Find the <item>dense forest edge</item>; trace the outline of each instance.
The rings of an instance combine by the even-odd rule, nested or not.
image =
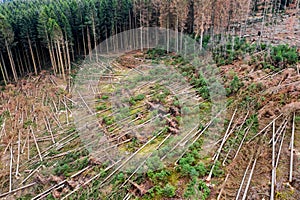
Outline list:
[[[229,1],[204,1],[200,0],[170,1],[138,1],[124,0],[120,1],[114,0],[96,0],[80,1],[76,0],[64,1],[21,1],[17,0],[2,3],[0,7],[0,36],[1,50],[0,54],[1,68],[1,78],[4,84],[15,82],[21,77],[30,74],[37,74],[44,69],[50,69],[54,74],[58,74],[65,78],[72,68],[72,63],[91,55],[93,49],[100,43],[111,36],[124,31],[137,28],[156,26],[174,30],[188,34],[199,41],[199,49],[203,48],[203,44],[208,40],[213,43],[218,37],[227,40],[225,35],[235,35],[240,38],[248,36],[247,27],[254,22],[259,22],[260,27],[254,35],[259,36],[259,40],[266,35],[265,30],[268,25],[273,32],[280,20],[279,16],[292,9],[292,13],[287,14],[293,18],[297,16],[299,8],[299,0],[261,1],[257,0]],[[290,22],[290,26],[296,25]]]

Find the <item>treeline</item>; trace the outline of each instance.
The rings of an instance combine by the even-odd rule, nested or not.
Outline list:
[[[246,28],[250,16],[254,16],[257,11],[262,10],[263,16],[280,12],[288,6],[293,5],[299,6],[299,0],[66,0],[16,0],[0,4],[0,67],[2,80],[6,84],[12,81],[17,81],[19,77],[31,73],[37,74],[43,69],[51,67],[54,74],[59,74],[66,78],[66,74],[71,70],[71,63],[80,56],[91,56],[91,52],[100,42],[113,35],[126,30],[141,27],[158,26],[192,34],[199,39],[201,49],[204,36],[209,35],[211,39],[218,34],[226,34],[238,29],[241,35]]]

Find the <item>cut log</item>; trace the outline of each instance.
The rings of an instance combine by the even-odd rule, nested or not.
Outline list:
[[[35,143],[37,151],[38,151],[38,155],[39,155],[41,161],[43,161],[43,158],[42,158],[40,150],[36,139],[35,135],[31,126],[30,125],[30,129]]]
[[[293,165],[294,149],[294,141],[295,125],[295,111],[293,115],[292,130],[291,141],[290,146],[291,144],[291,149],[290,164],[289,180],[290,184],[291,183],[293,178]]]
[[[226,142],[227,138],[228,138],[230,133],[229,132],[230,128],[234,118],[237,111],[237,107],[232,115],[232,116],[226,131],[221,144],[219,148],[215,157],[214,162],[211,169],[209,174],[207,178],[206,177],[206,181],[210,182],[213,172],[215,166],[218,160],[220,154],[222,150],[223,146]]]
[[[19,188],[17,188],[13,190],[12,190],[9,192],[4,193],[0,194],[0,198],[4,197],[10,194],[12,194],[23,189],[25,189],[32,186],[36,184],[34,181],[33,183],[31,183],[27,185],[23,186]]]
[[[13,148],[10,142],[10,169],[9,184],[9,192],[13,191],[12,190],[12,172],[13,158],[13,149],[11,148]]]
[[[257,159],[256,157],[255,159],[250,173],[246,187],[243,195],[242,200],[245,200],[247,197],[248,190],[251,182],[254,170],[256,165]]]
[[[242,190],[246,177],[250,166],[252,162],[253,157],[252,156],[247,167],[244,173],[240,186],[236,195],[236,200],[239,200],[240,194]]]
[[[274,200],[274,191],[275,187],[276,175],[275,158],[275,120],[273,123],[272,143],[272,171],[271,188],[271,193],[270,200]]]

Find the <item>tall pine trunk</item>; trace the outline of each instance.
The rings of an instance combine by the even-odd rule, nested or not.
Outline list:
[[[30,61],[31,59],[28,53],[29,52],[25,50],[25,55],[27,55],[25,57],[27,61],[28,65],[27,69],[29,67],[31,68],[27,71],[29,72],[32,72],[32,66]],[[25,49],[25,47],[23,48]]]
[[[203,37],[204,33],[203,20],[202,20],[201,24],[200,37],[200,52],[203,48]]]
[[[7,85],[7,76],[6,78],[5,73],[2,65],[0,61],[0,67],[2,75],[5,85]]]
[[[108,37],[108,30],[106,25],[105,29],[106,39],[105,38],[106,45],[107,55],[109,51]]]
[[[131,45],[130,45],[132,42],[132,29],[131,31],[132,27],[131,16],[131,12],[129,9],[128,13],[129,11],[129,18],[128,16],[129,20],[129,39],[128,44],[131,48]]]
[[[66,80],[64,67],[62,55],[61,56],[60,42],[58,39],[56,42],[56,46],[58,54],[58,62],[60,62],[60,64],[62,75],[64,80]]]
[[[53,45],[54,47],[53,42],[53,41],[50,42],[51,52],[52,56],[54,65],[56,70],[56,73],[60,73],[58,74],[62,73],[60,71],[59,62],[55,61],[57,60],[57,52],[55,55],[55,51]]]
[[[140,14],[139,12],[140,16],[140,40],[141,43],[140,46],[141,44],[140,48],[141,46],[141,51],[143,51],[143,27],[142,14],[141,10],[143,9],[140,9]]]
[[[88,46],[89,56],[90,62],[92,59],[92,53],[91,42],[89,28],[87,25],[87,32]]]
[[[12,68],[13,76],[16,83],[18,80],[18,78],[15,66],[11,53],[11,51],[8,45],[7,40],[5,40],[5,44],[7,51],[9,59],[11,66],[11,70]]]
[[[74,53],[74,49],[73,44],[70,44],[71,50],[72,54],[71,52],[72,56],[72,61],[76,60],[75,59]],[[71,60],[71,59],[70,58],[70,60]]]
[[[176,32],[176,52],[179,52],[179,31],[178,33],[179,29],[179,19],[177,14],[176,23],[176,30],[175,28]]]
[[[0,55],[2,63],[2,65],[4,69],[4,73],[6,77],[6,80],[9,81],[9,79],[8,75],[7,70],[3,56],[1,51],[0,50]]]
[[[53,53],[53,49],[51,45],[48,43],[48,47],[50,58],[50,59],[55,76],[56,75],[58,71],[57,72],[57,67],[55,61],[54,55],[51,53]]]
[[[51,45],[52,47],[53,55],[55,55],[54,60],[57,66],[58,72],[61,76],[62,74],[61,69],[61,65],[59,57],[59,54],[56,42],[52,42],[54,41],[50,42],[52,43]]]
[[[92,28],[94,40],[94,46],[96,58],[96,62],[98,62],[98,58],[97,45],[97,41],[96,34],[95,25],[94,16],[92,19]]]
[[[68,41],[66,41],[66,46],[67,60],[67,64],[69,65],[67,65],[69,69],[69,74],[71,74],[71,64],[70,55]]]
[[[17,56],[20,61],[21,61],[19,67],[21,68],[22,74],[25,74],[24,66],[22,60],[20,52],[21,51],[17,51]]]
[[[66,52],[65,45],[65,41],[63,40],[61,44],[62,48],[63,59],[63,63],[64,67],[68,66],[68,62]]]
[[[41,71],[41,66],[42,64],[41,63],[39,51],[37,46],[35,43],[34,47],[35,47],[37,57],[38,65],[39,70]]]
[[[29,65],[26,58],[26,52],[23,47],[22,52],[22,58],[24,59],[22,59],[25,66],[26,72],[29,73],[30,71],[28,65]]]
[[[119,51],[119,46],[118,35],[118,31],[117,27],[118,25],[116,21],[115,29],[115,33],[114,37],[116,40],[116,47],[118,53]]]
[[[55,75],[56,75],[58,71],[57,70],[57,66],[55,61],[55,57],[53,49],[52,43],[49,39],[49,35],[48,37],[46,26],[45,29],[46,36],[47,44],[47,45],[49,53],[51,64]]]
[[[27,33],[27,38],[29,46],[30,51],[33,64],[34,68],[35,75],[37,75],[38,74],[35,60],[32,48],[31,41],[28,34]]]
[[[87,54],[86,50],[85,37],[84,28],[82,28],[82,35],[83,39],[82,37],[83,42],[82,40],[83,43],[84,53],[85,58]]]

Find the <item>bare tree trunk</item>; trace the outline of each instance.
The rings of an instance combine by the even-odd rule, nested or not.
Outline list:
[[[176,31],[176,51],[179,52],[179,32],[178,34],[179,28],[179,19],[177,14],[176,23],[176,29],[175,27]]]
[[[234,52],[235,42],[235,29],[233,26],[232,35],[232,39],[231,44],[232,42],[232,47],[231,51]]]
[[[25,60],[27,60],[27,66],[28,64],[27,68],[27,70],[29,66],[30,67],[30,71],[29,69],[28,72],[32,72],[32,68],[31,59],[28,53],[29,52],[25,50],[25,56]],[[23,48],[25,49],[25,47]]]
[[[3,67],[0,61],[0,67],[3,78],[5,85],[7,85],[7,80],[4,72]]]
[[[40,53],[41,51],[41,64],[44,65],[45,65],[46,61],[44,60],[48,60],[48,56],[46,59],[45,52],[41,47],[40,51],[41,49]],[[38,47],[37,50],[38,52]]]
[[[69,78],[68,82],[69,88],[68,86],[69,90],[70,93],[71,89],[71,67],[70,54],[69,49],[68,40],[66,40],[66,44],[67,58],[68,74],[69,72],[68,80]],[[50,128],[50,125],[49,126]]]
[[[66,58],[65,56],[66,62],[66,67],[68,67],[69,74],[68,79],[69,93],[71,90],[71,67],[70,52],[69,48],[68,37],[66,33],[65,35],[65,39],[66,39],[63,45],[64,48],[66,48]]]
[[[133,31],[133,44],[134,50],[136,48],[137,44],[136,45],[137,41],[136,35],[135,32],[137,31]],[[133,24],[134,22],[133,26],[134,30],[136,28],[137,20],[136,14],[134,14],[134,19]]]
[[[35,47],[36,52],[38,63],[38,67],[41,72],[41,63],[38,49],[36,44],[34,45]]]
[[[59,56],[60,63],[61,65],[61,69],[64,81],[65,80],[66,80],[64,67],[63,62],[63,61],[60,48],[60,43],[58,39],[57,42],[56,41]]]
[[[21,59],[25,62],[24,63],[26,70],[26,72],[29,73],[30,71],[28,67],[29,64],[28,63],[26,57],[26,53],[25,52],[27,51],[23,50],[21,51],[23,52],[22,55],[23,59]],[[25,70],[24,69],[24,71],[25,71]]]
[[[120,42],[121,44],[120,43],[120,48],[123,49],[124,48],[123,39],[123,34],[120,34]],[[120,33],[122,32],[122,25],[120,25]],[[124,28],[124,30],[125,30],[125,29]]]
[[[129,40],[128,44],[131,44],[132,42],[132,29],[131,31],[132,27],[131,15],[131,11],[129,9]]]
[[[90,62],[92,59],[92,53],[91,42],[89,28],[87,25],[87,32],[88,46],[89,56]]]
[[[119,45],[118,36],[117,38],[118,31],[117,27],[118,25],[116,21],[115,29],[115,33],[114,37],[116,42],[116,47],[118,53],[119,51]]]
[[[260,36],[259,37],[259,45],[261,45],[261,40],[263,33],[265,24],[266,12],[266,7],[267,3],[266,0],[264,0],[264,4],[263,17],[261,28],[260,32],[261,32]]]
[[[70,54],[68,42],[66,39],[66,49],[67,53],[66,51],[67,55],[67,64],[69,65],[67,65],[69,69],[69,74],[71,74],[71,65]]]
[[[250,9],[251,1],[252,0],[248,0],[247,10],[245,16],[245,20],[243,29],[241,25],[240,33],[240,37],[241,39],[242,35],[244,35],[247,29],[248,18]]]
[[[81,54],[80,41],[79,41],[79,37],[78,36],[76,37],[77,45],[76,48],[77,48],[77,52],[78,54]],[[74,57],[73,57],[74,58]],[[73,60],[74,60],[74,59]]]
[[[97,37],[96,39],[97,35],[96,37],[95,24],[94,17],[92,17],[92,26],[93,32],[94,42],[94,46],[96,58],[96,62],[98,62],[98,58],[97,45]]]
[[[125,38],[122,39],[124,44],[123,49],[124,50],[128,50],[128,48],[131,38],[130,39],[131,32],[130,28],[129,31],[126,31]],[[126,29],[130,27],[126,27],[124,24],[123,30],[125,30],[123,31],[127,30],[129,29]]]
[[[50,48],[51,45],[48,43],[48,48],[51,62],[54,73],[56,76],[57,71],[57,67],[54,59],[54,55],[52,54],[53,50],[51,46]]]
[[[70,45],[71,47],[72,57],[72,61],[76,60],[75,59],[74,52],[74,48],[72,44]],[[70,61],[71,61],[71,60],[70,59]]]
[[[61,45],[62,47],[63,61],[63,66],[66,67],[68,66],[68,62],[66,52],[65,45],[65,41],[63,40],[61,44],[63,45]]]
[[[215,26],[214,28],[215,22],[215,10],[216,0],[213,0],[212,4],[212,8],[211,21],[211,33],[210,33],[211,35],[212,43],[214,43],[214,30]]]
[[[86,49],[85,39],[84,32],[84,28],[82,28],[82,34],[83,40],[82,38],[83,42],[84,54],[85,58],[87,54]]]
[[[20,67],[21,65],[21,60],[18,55],[18,51],[15,51],[15,59],[14,59],[16,63],[16,66],[18,66],[19,72],[19,73],[22,77],[24,75],[24,71],[22,67]]]
[[[108,39],[108,34],[107,33],[108,31],[106,26],[105,31],[106,35],[106,39],[105,42],[106,40],[106,44],[107,54],[109,52],[109,48]]]
[[[180,51],[182,51],[183,43],[183,27],[181,27],[180,38]]]
[[[3,68],[4,68],[4,72],[7,79],[8,82],[9,80],[9,79],[6,67],[4,59],[1,51],[0,50],[0,54]],[[0,63],[1,63],[1,62],[0,61]]]
[[[112,39],[112,43],[114,50],[115,53],[116,51],[115,39],[115,35],[114,31],[115,31],[114,27],[112,27],[111,32],[110,42]]]
[[[230,25],[232,17],[233,9],[233,4],[232,0],[228,0],[230,1],[229,4],[229,9],[228,13],[227,26],[225,32],[225,33],[229,33],[230,29]]]
[[[204,14],[202,13],[201,27],[200,34],[200,52],[202,50],[203,46],[203,41],[204,27],[204,21],[203,23],[204,19],[203,21],[204,17]]]
[[[55,56],[53,52],[53,48],[51,43],[52,43],[49,38],[49,36],[48,36],[46,27],[44,27],[46,35],[47,44],[49,52],[51,62],[54,72],[55,76],[57,72],[57,66],[55,61],[55,57],[53,56]]]
[[[9,59],[11,66],[15,82],[19,81],[18,80],[17,74],[16,71],[14,62],[12,57],[10,47],[9,49],[8,44],[6,40],[5,39],[5,44],[8,54]]]
[[[59,58],[58,52],[58,48],[56,46],[56,51],[54,52],[53,42],[51,41],[52,44],[51,45],[53,53],[54,54],[56,54],[56,59],[54,56],[54,60],[57,66],[58,72],[61,76],[62,71],[61,73],[61,67],[62,69],[61,64]],[[55,46],[55,41],[54,44]]]
[[[151,14],[149,10],[150,6],[149,2],[147,2],[146,5],[146,30],[147,28],[146,33],[147,47],[149,50],[150,46],[150,35],[149,31],[151,16]]]
[[[21,69],[23,75],[25,72],[23,62],[20,62],[20,65],[18,66],[21,66]],[[17,53],[18,51],[17,56],[19,59],[21,61],[22,61],[20,52],[18,50]]]
[[[33,64],[34,68],[35,75],[37,75],[38,74],[35,60],[32,48],[31,41],[28,34],[27,33],[27,38],[29,46],[30,51]]]
[[[170,42],[170,38],[169,25],[170,21],[169,23],[170,18],[169,20],[169,16],[168,14],[167,21],[167,25],[166,23],[167,27],[167,51],[169,54],[169,47],[170,43],[168,42]]]
[[[140,37],[141,47],[141,51],[143,51],[143,28],[142,17],[141,8],[140,10],[140,35],[141,39]]]

